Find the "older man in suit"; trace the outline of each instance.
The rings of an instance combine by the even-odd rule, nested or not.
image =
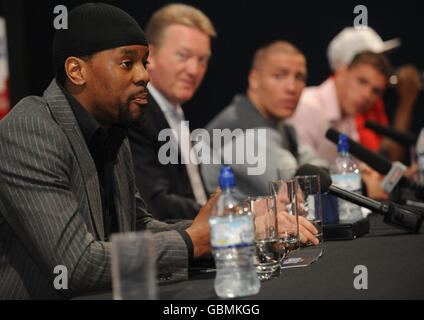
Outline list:
[[[190,132],[181,105],[190,100],[201,83],[206,72],[211,53],[210,44],[210,38],[215,36],[215,30],[210,20],[200,10],[184,4],[170,4],[157,11],[148,22],[146,30],[150,50],[148,70],[151,80],[148,87],[149,93],[148,103],[143,114],[144,120],[140,127],[133,126],[129,131],[129,136],[135,169],[137,187],[145,197],[149,209],[156,218],[163,220],[179,218],[193,218],[206,200],[207,194],[197,164],[191,160],[189,155],[191,146],[189,139]],[[160,158],[161,151],[169,147],[176,154],[175,161]],[[172,130],[172,134],[168,134],[164,141],[160,138],[162,134]]]
[[[179,280],[187,278],[189,261],[210,253],[209,235],[207,219],[210,201],[193,221],[183,221],[171,225],[154,220],[145,208],[144,201],[137,192],[130,151],[126,133],[129,123],[140,116],[147,97],[146,88],[149,78],[145,67],[148,55],[147,41],[139,25],[124,11],[106,4],[84,4],[69,13],[69,29],[58,31],[55,36],[53,51],[56,69],[56,77],[41,97],[30,96],[20,101],[0,124],[0,276],[0,299],[54,299],[70,297],[94,290],[111,288],[110,255],[111,248],[108,239],[112,233],[148,229],[154,231],[154,237],[159,278],[164,279]],[[65,266],[69,272],[68,290],[56,290],[54,286],[54,270],[57,265]]]

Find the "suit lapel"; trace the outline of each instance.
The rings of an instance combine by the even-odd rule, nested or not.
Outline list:
[[[126,176],[125,167],[122,162],[124,157],[122,155],[122,148],[117,156],[116,160],[117,164],[114,168],[114,189],[115,187],[114,200],[117,213],[120,212],[117,217],[119,232],[127,232],[135,229],[135,221],[132,221],[133,214],[131,215],[132,210],[130,208],[130,195],[131,194],[129,184],[127,179],[122,178]]]
[[[87,196],[89,200],[91,215],[99,239],[104,241],[104,230],[100,188],[97,174],[97,170],[86,143],[72,110],[66,98],[54,79],[44,93],[44,98],[47,102],[49,108],[53,117],[56,121],[64,130],[73,149],[81,170]]]

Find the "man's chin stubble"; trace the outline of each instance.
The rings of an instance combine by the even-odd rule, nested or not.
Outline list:
[[[120,107],[119,110],[118,118],[119,124],[125,126],[129,126],[140,127],[143,123],[144,121],[143,110],[145,107],[145,105],[137,105],[139,109],[138,115],[134,117],[131,113],[130,108],[131,101],[130,101],[125,104],[125,105]]]

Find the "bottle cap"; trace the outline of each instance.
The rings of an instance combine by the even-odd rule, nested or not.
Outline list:
[[[233,173],[231,167],[222,167],[220,171],[219,182],[221,189],[232,188],[235,186],[235,178]]]
[[[349,150],[348,137],[346,135],[342,134],[339,135],[338,148],[338,152],[348,152]]]

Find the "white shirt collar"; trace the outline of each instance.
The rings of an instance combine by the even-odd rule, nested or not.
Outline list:
[[[165,115],[168,116],[172,117],[172,119],[176,121],[180,121],[185,119],[185,117],[184,113],[180,104],[174,105],[160,92],[150,83],[148,83],[147,87],[149,91],[149,92],[155,100]]]

